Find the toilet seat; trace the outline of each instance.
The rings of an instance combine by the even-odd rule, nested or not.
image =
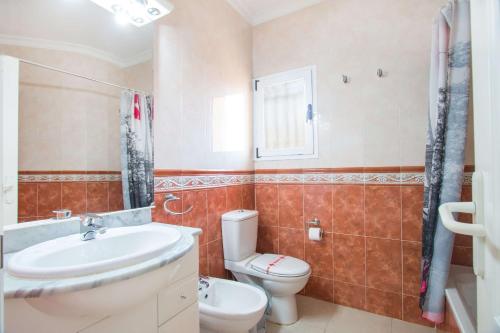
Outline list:
[[[305,262],[299,259],[292,257],[274,254],[263,254],[253,259],[249,264],[250,264],[251,269],[267,275],[281,277],[299,277],[307,275],[310,273],[310,266]]]

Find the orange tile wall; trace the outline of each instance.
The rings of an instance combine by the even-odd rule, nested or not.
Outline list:
[[[155,193],[155,207],[152,221],[200,228],[204,231],[200,238],[200,274],[230,279],[230,274],[224,268],[220,216],[225,212],[236,209],[255,209],[259,210],[258,251],[290,255],[307,261],[312,266],[312,276],[302,293],[312,297],[420,324],[428,324],[419,318],[418,297],[420,270],[422,201],[424,188],[420,185],[306,184],[262,184],[258,183],[210,188],[173,191],[181,200],[171,203],[171,209],[181,211],[193,204],[193,211],[182,216],[169,215],[163,211],[164,193]],[[64,208],[71,209],[74,214],[110,211],[123,209],[121,181],[106,182],[44,182],[19,184],[19,220],[24,221],[53,217],[52,210]],[[456,236],[452,262],[456,264],[472,265],[472,242],[470,237]],[[317,216],[326,235],[321,242],[309,241],[306,233],[305,222]],[[464,186],[462,196],[463,201],[471,201],[471,186]],[[470,216],[462,215],[460,220],[470,222]]]
[[[303,293],[308,296],[420,324],[429,324],[421,319],[418,304],[420,269],[423,185],[323,185],[255,184],[256,208],[259,212],[259,226],[258,251],[284,254],[306,260],[312,266],[312,275]],[[456,237],[452,263],[471,266],[471,238]],[[321,242],[309,241],[304,223],[317,216],[326,234]],[[470,200],[471,186],[463,186],[463,200]]]
[[[418,302],[420,271],[423,185],[311,184],[258,183],[211,188],[182,190],[172,192],[182,199],[171,204],[170,208],[179,211],[193,205],[193,211],[182,216],[167,215],[163,210],[164,193],[156,193],[153,221],[201,228],[204,232],[200,237],[200,274],[230,279],[230,273],[224,269],[221,227],[220,221],[222,213],[236,209],[257,209],[259,213],[259,222],[257,250],[262,253],[278,253],[293,256],[307,261],[312,266],[312,276],[302,293],[308,296],[420,324],[430,325],[421,319]],[[452,260],[454,264],[472,265],[472,239],[465,237],[456,237]],[[321,242],[309,241],[306,233],[305,222],[317,216],[326,235]],[[463,201],[471,199],[471,186],[463,186]],[[465,214],[459,218],[464,221],[471,221]],[[315,170],[319,172],[332,172],[327,170]],[[377,169],[369,172],[384,172]],[[191,171],[188,175],[197,175]]]
[[[175,191],[171,192],[181,198],[181,200],[170,203],[169,208],[176,211],[186,210],[191,204],[194,209],[190,212],[181,216],[175,216],[167,214],[163,209],[163,205],[165,193],[155,193],[155,209],[153,209],[152,217],[154,222],[166,223],[170,224],[201,228],[203,232],[200,237],[199,241],[200,255],[199,261],[200,265],[199,269],[201,274],[215,277],[228,278],[229,276],[224,267],[221,226],[221,217],[223,213],[237,209],[255,209],[255,203],[254,184],[236,185],[205,189]]]
[[[54,210],[63,209],[70,209],[74,215],[90,212],[96,213],[123,210],[122,187],[121,181],[90,182],[80,181],[73,182],[20,182],[18,192],[18,214],[19,222],[24,222],[55,217]]]
[[[200,274],[226,278],[231,277],[224,268],[220,216],[225,212],[236,209],[255,209],[259,210],[258,251],[290,255],[307,261],[312,266],[312,275],[306,288],[302,291],[305,295],[421,324],[428,324],[419,318],[418,299],[420,271],[421,233],[423,190],[422,185],[314,184],[263,184],[259,183],[177,191],[172,192],[182,199],[171,204],[171,209],[181,211],[192,205],[194,210],[182,216],[168,215],[163,209],[164,193],[155,193],[155,207],[152,221],[200,228],[204,231],[200,238]],[[63,208],[71,209],[75,215],[88,211],[99,212],[123,209],[121,182],[75,182],[19,183],[19,219],[23,221],[52,217],[52,210]],[[456,236],[452,262],[456,264],[472,265],[472,242],[470,237]],[[309,241],[306,233],[305,222],[317,216],[326,235],[321,242]],[[463,201],[471,201],[471,186],[464,186],[462,196]],[[470,222],[470,216],[462,215],[460,220]]]

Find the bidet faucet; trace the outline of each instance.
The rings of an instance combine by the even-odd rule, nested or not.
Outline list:
[[[204,288],[208,288],[210,286],[209,282],[209,278],[207,276],[201,275],[199,277],[199,290],[201,290],[204,286]]]
[[[90,214],[85,214],[81,216],[80,231],[82,241],[86,241],[95,239],[96,235],[105,233],[107,229],[102,223],[98,222],[103,220],[102,216],[96,214],[88,213]]]

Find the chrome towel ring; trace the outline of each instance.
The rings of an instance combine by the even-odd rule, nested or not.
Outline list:
[[[163,204],[164,210],[168,213],[172,215],[182,215],[190,212],[193,208],[193,206],[192,205],[188,207],[185,211],[181,212],[177,212],[173,211],[168,208],[168,204],[169,202],[179,200],[180,198],[171,193],[167,193],[165,197],[165,200]]]

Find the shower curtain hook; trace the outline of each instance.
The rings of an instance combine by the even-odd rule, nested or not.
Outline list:
[[[383,73],[384,74],[382,69],[380,67],[377,71],[377,75],[379,78],[383,77]]]
[[[347,84],[349,81],[349,77],[346,75],[342,75],[342,80],[344,84]]]

